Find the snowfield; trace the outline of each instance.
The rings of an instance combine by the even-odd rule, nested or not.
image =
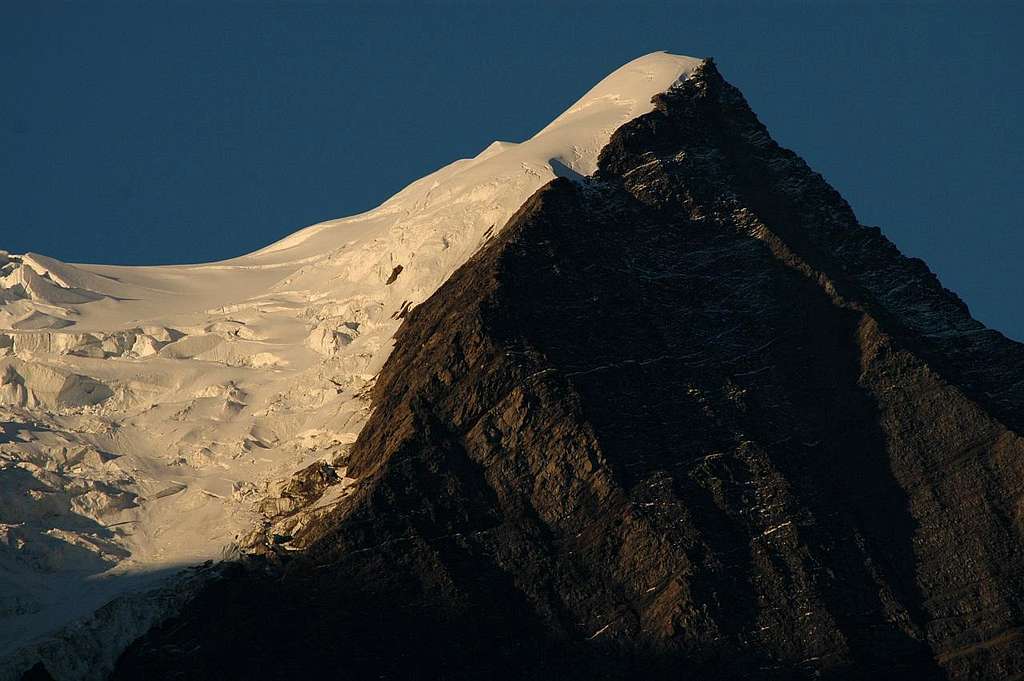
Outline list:
[[[56,631],[94,612],[120,593],[144,587],[184,567],[219,557],[266,516],[291,502],[280,491],[288,475],[319,460],[334,466],[344,489],[359,482],[344,477],[344,455],[358,434],[370,407],[362,395],[389,355],[392,337],[408,309],[424,300],[486,241],[534,191],[560,173],[592,174],[600,151],[615,128],[652,109],[651,98],[689,75],[701,60],[656,52],[616,70],[534,137],[522,143],[494,142],[474,158],[457,161],[417,181],[369,212],[308,227],[259,251],[223,262],[182,266],[129,267],[64,263],[36,253],[0,257],[0,670],[32,658]],[[51,671],[69,678],[100,676],[107,661],[98,657],[87,665],[69,660]],[[111,619],[126,644],[149,620],[135,611]]]

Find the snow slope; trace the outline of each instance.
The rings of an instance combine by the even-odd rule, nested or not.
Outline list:
[[[651,98],[687,76],[701,61],[659,52],[640,58],[615,71],[531,139],[521,143],[494,142],[475,158],[460,160],[418,180],[375,209],[359,215],[311,226],[256,252],[227,261],[185,266],[135,267],[68,264],[34,253],[16,256],[0,252],[0,657],[93,610],[122,590],[146,583],[145,577],[213,558],[258,522],[268,508],[287,504],[279,480],[316,460],[339,463],[364,422],[369,406],[361,396],[391,350],[391,338],[408,308],[424,300],[540,187],[559,173],[592,174],[599,152],[619,125],[652,109]]]

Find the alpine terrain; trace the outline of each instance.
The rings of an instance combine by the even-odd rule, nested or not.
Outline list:
[[[861,226],[843,198],[793,153],[779,146],[711,61],[654,53],[620,68],[527,142],[497,143],[418,181],[368,213],[307,228],[258,252],[220,263],[159,267],[72,265],[32,253],[0,258],[0,657],[6,678],[111,679],[1020,679],[1024,672],[1024,346],[984,327],[920,260],[904,257],[876,228]]]

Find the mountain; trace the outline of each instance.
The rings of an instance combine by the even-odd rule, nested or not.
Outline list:
[[[919,260],[904,257],[876,228],[861,226],[842,197],[792,152],[780,148],[711,61],[705,61],[611,135],[592,172],[548,181],[430,297],[406,312],[391,353],[370,389],[371,414],[343,461],[347,487],[326,463],[306,468],[290,484],[299,503],[248,539],[248,557],[226,567],[177,613],[134,643],[120,660],[114,678],[437,678],[996,679],[1024,675],[1024,564],[1022,560],[1024,465],[1024,347],[981,325]]]
[[[105,605],[89,622],[19,653],[20,668],[60,678],[98,678],[116,663],[113,679],[445,678],[988,679],[1024,676],[1022,533],[1024,526],[1024,347],[981,325],[919,260],[904,257],[876,228],[861,226],[844,199],[792,152],[780,148],[713,63],[657,53],[621,68],[527,143],[493,147],[424,179],[364,216],[310,228],[251,256],[213,265],[135,270],[66,265],[31,255],[11,260],[22,278],[6,297],[35,326],[43,313],[73,322],[26,342],[27,330],[11,330],[15,426],[4,422],[5,450],[49,455],[6,484],[33,490],[25,475],[57,485],[127,459],[134,477],[103,489],[138,495],[120,510],[136,530],[110,538],[113,565],[155,566],[156,545],[180,564],[211,553],[187,548],[237,534],[235,558]],[[61,441],[76,438],[96,464],[50,464]],[[155,356],[113,352],[120,334],[154,339]],[[41,527],[86,508],[78,501],[23,527]],[[168,483],[185,486],[163,494],[131,491]],[[68,577],[58,572],[30,573],[47,585]],[[36,369],[62,370],[64,379],[34,379]],[[213,484],[233,485],[234,500]]]

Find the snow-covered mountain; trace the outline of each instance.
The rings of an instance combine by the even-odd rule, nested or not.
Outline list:
[[[137,589],[180,568],[217,558],[263,521],[297,505],[286,489],[290,475],[319,461],[342,462],[371,409],[365,394],[391,351],[392,338],[408,311],[426,298],[498,231],[531,194],[558,175],[590,175],[615,129],[652,109],[652,97],[685,80],[701,61],[657,52],[633,61],[608,76],[535,136],[521,143],[494,142],[474,158],[457,161],[415,182],[370,212],[309,227],[259,251],[227,261],[184,266],[132,267],[66,263],[38,254],[0,254],[0,658],[32,645],[126,590]],[[342,464],[335,495],[343,495],[350,484]]]
[[[284,523],[218,581],[202,588],[176,615],[132,644],[119,661],[113,679],[321,678],[514,679],[992,679],[1024,676],[1024,347],[981,325],[921,261],[903,256],[877,229],[861,225],[844,199],[794,153],[777,145],[737,91],[709,60],[612,134],[592,174],[576,181],[556,178],[531,196],[493,239],[408,315],[370,394],[374,408],[345,462],[357,481],[347,499],[316,511],[338,486],[312,467],[292,481],[309,509]]]
[[[37,255],[5,256],[2,409],[3,615],[7,677],[122,680],[350,678],[433,679],[973,679],[1024,678],[1024,347],[979,323],[922,261],[904,256],[877,228],[861,225],[845,200],[793,152],[779,146],[714,63],[658,53],[623,66],[527,143],[493,145],[414,184],[373,212],[313,227],[237,260],[189,267],[137,268],[67,265]]]

